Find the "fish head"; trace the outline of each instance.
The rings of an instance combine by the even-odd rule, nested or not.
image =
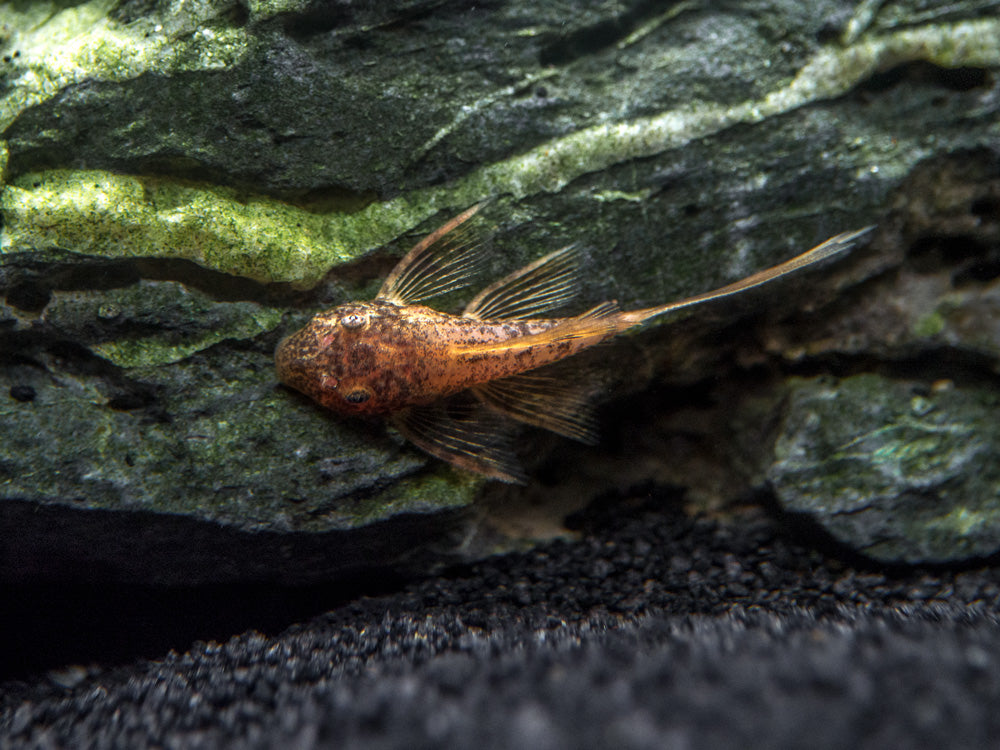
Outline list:
[[[407,406],[411,388],[406,376],[414,345],[408,334],[415,327],[408,324],[405,308],[391,303],[374,301],[348,303],[316,315],[305,327],[285,338],[278,346],[275,355],[277,374],[282,382],[308,396],[327,408],[344,415],[385,415]]]

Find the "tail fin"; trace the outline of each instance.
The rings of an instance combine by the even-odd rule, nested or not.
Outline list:
[[[870,232],[875,226],[869,226],[859,230],[838,234],[815,247],[787,261],[754,274],[724,287],[661,306],[622,313],[622,318],[630,326],[663,314],[716,299],[736,294],[761,285],[799,269],[826,259],[845,251],[860,238]]]

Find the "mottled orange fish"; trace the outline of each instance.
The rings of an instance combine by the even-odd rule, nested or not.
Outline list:
[[[462,468],[504,481],[520,481],[524,477],[505,440],[500,417],[507,417],[586,442],[594,442],[591,412],[579,386],[533,371],[587,349],[649,319],[688,306],[739,293],[841,252],[869,229],[841,234],[790,260],[713,291],[652,308],[622,312],[615,302],[605,302],[575,317],[553,318],[539,317],[569,300],[577,292],[576,257],[572,246],[551,253],[481,290],[457,316],[414,303],[466,286],[484,262],[483,252],[464,230],[479,205],[460,214],[415,245],[388,276],[373,302],[350,302],[315,316],[307,326],[282,341],[275,352],[279,379],[337,413],[356,416],[377,415],[388,419],[406,438],[429,453]],[[447,398],[466,391],[472,398],[458,405]]]

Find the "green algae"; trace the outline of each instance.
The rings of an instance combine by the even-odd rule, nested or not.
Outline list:
[[[915,335],[928,338],[938,335],[945,330],[946,324],[945,318],[940,312],[935,310],[921,317],[914,325],[913,330]]]
[[[7,32],[6,47],[17,52],[7,58],[8,76],[16,81],[0,99],[0,130],[4,129],[24,110],[50,99],[67,86],[86,80],[123,81],[153,70],[166,74],[196,70],[224,69],[235,65],[246,53],[250,40],[242,29],[229,27],[221,20],[231,5],[225,2],[204,2],[186,9],[182,26],[131,27],[117,22],[108,13],[119,4],[114,0],[91,0],[67,8],[56,2],[6,3],[0,6],[0,26]]]
[[[332,267],[382,245],[434,213],[433,203],[413,204],[403,201],[375,205],[355,214],[318,215],[273,199],[241,196],[233,189],[173,183],[163,179],[121,175],[100,171],[55,170],[22,176],[5,187],[0,202],[6,221],[0,252],[18,252],[30,248],[54,247],[102,257],[171,257],[188,259],[208,268],[261,281],[315,282]]]
[[[875,375],[858,375],[840,381],[791,379],[790,394],[768,476],[786,510],[806,514],[841,541],[877,559],[895,562],[942,562],[995,553],[1000,519],[1000,431],[994,418],[998,395],[990,390],[956,388],[914,397],[919,384],[894,381]]]
[[[109,257],[158,256],[187,258],[212,269],[264,281],[287,281],[304,287],[316,283],[330,267],[362,255],[402,235],[441,210],[456,211],[490,197],[507,194],[517,199],[560,190],[577,178],[629,160],[651,156],[709,136],[735,124],[758,122],[817,101],[839,96],[879,68],[921,58],[943,66],[986,65],[1000,63],[1000,20],[986,19],[865,36],[846,48],[834,43],[818,50],[788,84],[758,99],[731,106],[697,101],[656,115],[584,128],[499,162],[485,165],[448,185],[415,190],[396,199],[370,205],[356,212],[318,215],[261,195],[244,199],[226,188],[172,184],[167,180],[118,175],[107,172],[58,170],[21,176],[4,190],[0,203],[6,221],[0,246],[6,252],[50,246]]]
[[[206,332],[199,336],[188,336],[177,342],[165,340],[163,336],[153,336],[137,339],[125,339],[95,344],[90,348],[94,353],[120,367],[135,367],[167,364],[178,361],[224,340],[251,338],[276,327],[281,321],[281,313],[275,310],[257,310],[242,317],[227,327]]]

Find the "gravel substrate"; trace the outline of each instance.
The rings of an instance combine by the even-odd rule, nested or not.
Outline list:
[[[377,597],[360,598],[270,636],[250,630],[223,643],[197,642],[187,650],[113,667],[71,670],[0,684],[0,747],[112,746],[395,747],[669,748],[734,747],[986,747],[998,734],[1000,573],[992,568],[882,572],[871,566],[850,564],[787,539],[773,522],[756,513],[727,522],[685,519],[668,493],[653,492],[596,506],[577,519],[582,540],[554,543],[448,572]]]

